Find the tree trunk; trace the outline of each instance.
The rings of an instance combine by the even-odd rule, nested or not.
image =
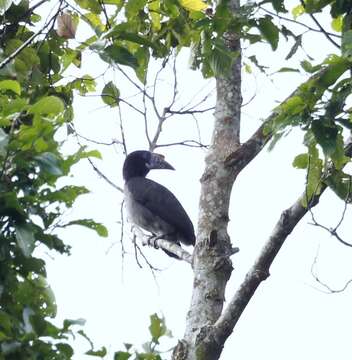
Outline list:
[[[223,342],[212,337],[212,325],[217,321],[222,312],[226,285],[232,271],[232,264],[229,256],[234,253],[227,230],[229,218],[228,212],[232,187],[236,177],[232,167],[226,166],[225,161],[229,155],[235,152],[240,144],[240,114],[242,98],[241,93],[241,56],[239,55],[234,62],[231,72],[228,76],[216,79],[217,97],[215,115],[215,123],[212,138],[211,145],[205,160],[205,168],[201,181],[201,192],[199,206],[199,217],[197,239],[193,260],[194,279],[192,299],[187,318],[184,338],[175,349],[173,359],[201,360],[209,359],[214,360],[219,358],[223,347]],[[240,41],[236,33],[226,33],[226,39],[228,46],[240,53]],[[234,11],[239,5],[239,0],[232,0],[229,4],[230,11]]]

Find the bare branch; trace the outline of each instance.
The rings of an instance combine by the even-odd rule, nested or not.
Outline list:
[[[92,167],[94,171],[108,183],[118,191],[123,193],[123,189],[115,184],[104,174],[100,171],[90,158],[88,158],[88,160]]]
[[[171,110],[170,108],[166,108],[166,113],[169,114],[180,114],[178,115],[191,114],[204,113],[215,109],[214,105],[213,107],[208,108],[199,110],[189,110],[191,109],[185,110]]]
[[[109,142],[98,141],[87,137],[78,133],[77,132],[74,128],[74,130],[75,134],[80,138],[88,142],[93,143],[98,145],[111,146],[115,144],[122,145],[122,142],[116,139],[113,139]],[[70,124],[71,128],[73,128],[72,125],[73,124]]]
[[[159,144],[155,146],[155,150],[157,148],[164,147],[168,147],[172,146],[179,145],[190,147],[203,148],[208,148],[209,146],[210,145],[205,145],[197,141],[193,140],[185,140],[183,141],[177,142],[165,144]]]
[[[311,274],[317,283],[327,290],[323,292],[327,294],[334,294],[344,292],[347,288],[352,282],[352,279],[348,280],[342,288],[338,289],[333,289],[327,284],[321,280],[320,279],[316,273],[315,270],[316,264],[317,266],[318,253],[318,251],[311,266]]]
[[[348,190],[346,196],[344,204],[344,208],[340,219],[336,226],[335,225],[334,231],[337,232],[335,231],[339,228],[343,221],[345,217],[347,209],[347,207],[351,193],[352,177],[350,177],[349,180]]]
[[[314,216],[312,212],[311,213],[313,222],[309,224],[322,228],[328,232],[340,242],[344,245],[350,247],[352,247],[352,244],[347,242],[341,238],[341,236],[337,233],[336,229],[330,228],[321,224],[316,221]]]
[[[98,2],[101,8],[105,18],[107,28],[110,29],[111,27],[111,26],[108,15],[106,9],[105,5],[102,0],[98,0]]]
[[[127,152],[127,147],[125,135],[123,123],[121,109],[119,106],[118,110],[119,114],[119,122],[121,138],[122,138],[122,143],[124,151],[125,156],[127,156],[128,150]]]
[[[139,228],[135,226],[133,229],[134,233],[141,239],[143,245],[147,245],[150,246],[152,242],[152,246],[166,250],[171,253],[175,255],[180,259],[181,259],[190,264],[192,264],[192,255],[185,250],[180,246],[175,243],[169,241],[158,237],[154,239],[151,240],[150,236],[145,235]]]

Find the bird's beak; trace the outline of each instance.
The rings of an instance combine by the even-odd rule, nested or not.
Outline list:
[[[174,167],[164,160],[164,156],[160,154],[155,153],[151,153],[151,156],[150,161],[147,165],[148,168],[151,169],[164,169],[175,170]]]

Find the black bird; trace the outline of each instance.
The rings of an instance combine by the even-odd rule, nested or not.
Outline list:
[[[164,156],[147,151],[140,150],[130,153],[126,158],[123,167],[123,177],[125,181],[124,191],[126,206],[130,221],[151,233],[155,237],[162,238],[178,244],[195,245],[195,238],[193,224],[182,206],[175,196],[166,187],[145,177],[151,169],[166,169],[175,170],[172,166],[164,160]],[[165,251],[169,256],[178,257],[169,252]]]

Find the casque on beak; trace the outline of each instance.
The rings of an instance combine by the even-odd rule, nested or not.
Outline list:
[[[163,159],[166,158],[162,155],[157,153],[151,153],[151,155],[150,162],[146,164],[149,169],[164,169],[175,170],[175,168],[170,164],[166,161]]]

